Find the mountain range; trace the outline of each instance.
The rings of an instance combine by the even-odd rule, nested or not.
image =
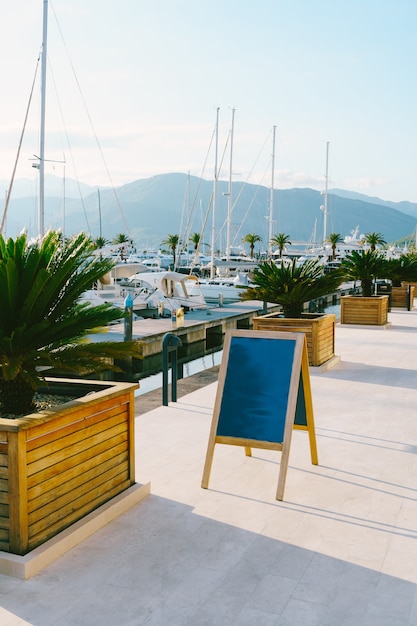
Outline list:
[[[89,232],[94,239],[100,235],[111,241],[119,232],[129,234],[138,248],[159,248],[168,234],[190,235],[195,232],[202,233],[202,242],[211,242],[213,181],[198,178],[181,173],[170,173],[135,181],[116,188],[97,188],[71,180],[62,181],[54,176],[47,176],[45,180],[45,228],[62,228],[66,236],[81,231]],[[360,233],[380,232],[388,243],[407,238],[415,238],[417,219],[417,204],[409,202],[396,203],[343,190],[333,189],[328,192],[326,235],[335,231],[343,236],[350,235],[356,230]],[[225,250],[229,222],[230,243],[234,246],[240,246],[245,235],[256,232],[262,239],[261,248],[267,248],[270,216],[270,191],[269,187],[239,182],[234,182],[231,189],[230,216],[228,221],[229,205],[228,182],[218,180],[215,208],[216,249]],[[324,234],[323,210],[324,198],[320,192],[309,188],[275,189],[273,195],[273,234],[282,232],[290,236],[291,241],[322,241]],[[22,179],[16,181],[9,206],[5,231],[7,236],[14,236],[26,227],[30,236],[37,233],[37,196],[32,181]]]

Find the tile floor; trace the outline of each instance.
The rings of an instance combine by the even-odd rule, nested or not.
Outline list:
[[[318,467],[311,464],[307,433],[294,431],[283,503],[275,500],[280,458],[279,452],[255,450],[251,459],[239,447],[216,445],[208,490],[200,488],[217,383],[199,389],[167,407],[160,407],[137,418],[137,482],[151,481],[152,495],[27,581],[0,576],[0,626],[206,626],[417,626],[417,312],[393,311],[389,317],[392,326],[386,330],[336,326],[336,352],[342,361],[326,372],[310,371],[319,460]]]

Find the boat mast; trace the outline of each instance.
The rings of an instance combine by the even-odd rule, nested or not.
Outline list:
[[[65,241],[66,221],[66,177],[65,166],[64,164],[63,173],[63,231],[63,235]]]
[[[44,180],[45,174],[44,169],[45,157],[45,121],[46,99],[46,75],[47,53],[47,33],[48,11],[48,0],[44,0],[43,19],[42,63],[41,64],[41,111],[40,134],[39,170],[39,201],[38,224],[38,232],[39,236],[43,236],[44,232]]]
[[[216,228],[216,208],[217,192],[218,170],[218,136],[219,114],[219,107],[217,107],[216,112],[215,140],[215,154],[214,177],[213,191],[212,206],[212,221],[211,244],[211,257],[210,278],[213,279],[215,274],[214,258],[215,254]]]
[[[98,201],[99,219],[99,231],[100,241],[102,237],[102,219],[101,206],[100,189],[97,189],[98,197]]]
[[[324,212],[324,218],[323,245],[326,241],[327,237],[327,226],[328,204],[328,169],[329,147],[329,143],[327,140],[326,145],[326,168],[325,181],[324,204],[323,208]]]
[[[274,190],[274,180],[275,158],[275,144],[276,130],[276,126],[273,126],[273,141],[272,156],[271,185],[270,192],[269,215],[269,224],[268,247],[268,256],[271,257],[272,255],[272,248],[273,228]]]
[[[234,122],[235,108],[232,108],[232,121],[230,135],[231,139],[230,148],[230,155],[229,178],[229,182],[227,195],[228,197],[227,228],[226,245],[226,260],[230,261],[231,232],[231,225],[232,203],[232,175],[233,153]]]

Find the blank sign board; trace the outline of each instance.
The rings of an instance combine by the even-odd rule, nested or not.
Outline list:
[[[248,456],[252,447],[282,451],[280,474],[276,498],[282,501],[292,432],[294,428],[309,431],[312,462],[317,464],[317,459],[307,353],[304,334],[300,333],[248,331],[228,331],[226,336],[210,435],[202,483],[203,488],[207,489],[215,443],[245,446]]]

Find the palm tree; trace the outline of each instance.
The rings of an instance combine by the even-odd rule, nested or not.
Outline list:
[[[137,354],[136,342],[90,342],[87,337],[125,314],[111,304],[95,306],[80,301],[80,296],[114,266],[113,261],[91,255],[92,245],[90,239],[82,233],[64,242],[58,232],[51,231],[38,239],[28,243],[27,234],[5,240],[0,234],[0,292],[2,296],[2,305],[0,309],[0,401],[3,413],[19,414],[31,411],[34,392],[44,380],[45,372],[53,366],[72,373],[83,374],[111,369],[108,360]]]
[[[197,264],[199,263],[199,258],[198,254],[199,252],[200,246],[209,245],[201,241],[201,234],[196,232],[189,237],[189,241],[193,244],[194,254],[194,263]]]
[[[102,236],[98,236],[93,242],[94,247],[95,249],[99,249],[104,247],[110,244],[110,241],[106,239],[106,238]]]
[[[298,266],[295,259],[288,265],[278,265],[271,261],[266,261],[260,264],[259,268],[255,271],[252,279],[256,286],[248,288],[242,295],[242,300],[260,300],[266,302],[276,303],[282,306],[285,317],[300,318],[303,310],[304,303],[332,293],[343,282],[343,274],[338,270],[331,270],[328,274],[323,273],[323,268],[319,260],[310,260]]]
[[[124,244],[121,249],[121,259],[124,260],[127,258],[128,246],[129,245],[133,247],[133,239],[124,233],[119,233],[113,238],[112,243],[116,245],[120,244]]]
[[[179,235],[177,234],[168,234],[166,238],[166,239],[161,242],[162,245],[167,245],[171,251],[173,256],[173,266],[175,269],[176,261],[176,253],[177,247],[179,243]]]
[[[374,232],[370,232],[366,234],[365,235],[363,241],[370,246],[370,251],[375,251],[377,245],[384,245],[387,243],[382,235],[382,234]]]
[[[127,243],[131,243],[131,238],[127,235],[124,233],[119,233],[113,238],[112,243],[114,244]]]
[[[195,232],[189,237],[189,241],[193,244],[194,252],[198,252],[197,251],[199,247],[201,238],[201,234],[196,232]]]
[[[290,236],[285,234],[286,233],[280,233],[276,235],[271,239],[271,245],[275,245],[278,247],[279,253],[280,258],[282,258],[283,252],[286,246],[288,245],[292,245],[290,240]]]
[[[360,280],[362,287],[362,295],[366,297],[372,296],[372,289],[373,281],[384,273],[385,261],[384,257],[377,250],[361,251],[354,250],[343,259],[341,269],[347,280]]]
[[[336,257],[336,248],[338,244],[343,242],[343,238],[341,234],[337,233],[332,233],[328,235],[327,241],[331,244],[332,252],[332,260],[334,261]]]
[[[242,240],[244,243],[248,243],[250,248],[250,257],[253,258],[254,256],[254,250],[255,244],[262,241],[262,239],[259,235],[252,233],[253,234],[250,233],[245,236]]]

